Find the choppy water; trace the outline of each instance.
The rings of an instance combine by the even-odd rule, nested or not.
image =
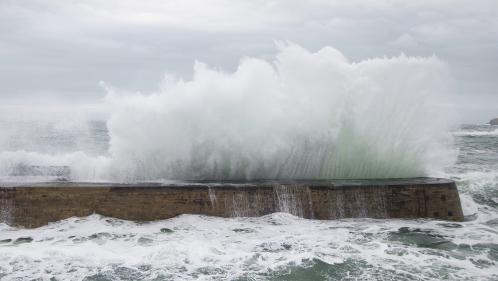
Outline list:
[[[423,220],[388,220],[354,219],[331,221],[306,220],[282,212],[258,218],[220,218],[191,215],[185,215],[167,220],[141,224],[94,215],[86,218],[73,218],[36,229],[19,229],[0,224],[0,280],[7,280],[498,280],[498,128],[489,126],[465,126],[455,133],[459,154],[457,163],[446,170],[446,176],[456,180],[461,194],[466,221],[461,223]],[[106,132],[97,129],[88,142],[106,143]],[[73,145],[67,138],[66,146]]]

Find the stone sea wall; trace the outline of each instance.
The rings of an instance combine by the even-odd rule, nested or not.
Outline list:
[[[166,184],[141,183],[137,184],[57,183],[25,184],[0,183],[0,220],[11,225],[26,227],[36,227],[74,216],[86,216],[96,213],[106,216],[135,221],[147,221],[165,219],[182,214],[198,214],[227,217],[242,216],[259,216],[275,212],[287,212],[301,217],[315,219],[367,218],[432,218],[457,221],[464,220],[458,193],[455,183],[447,179],[417,178],[416,179],[374,180],[287,181],[229,182],[189,182]]]

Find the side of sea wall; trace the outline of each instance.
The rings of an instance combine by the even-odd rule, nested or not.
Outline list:
[[[210,184],[152,185],[136,184],[117,185],[109,184],[49,184],[25,186],[8,186],[0,187],[0,220],[11,225],[27,227],[36,227],[60,220],[75,216],[81,217],[96,213],[106,216],[135,221],[147,221],[165,219],[182,214],[199,214],[224,217],[245,216],[260,216],[275,212],[287,212],[301,217],[315,219],[370,218],[432,218],[459,221],[464,220],[457,189],[453,181],[429,181],[422,182],[355,184],[317,183],[271,183],[237,184],[224,183]]]

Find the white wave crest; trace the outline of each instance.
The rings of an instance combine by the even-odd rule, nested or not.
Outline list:
[[[447,68],[438,58],[417,58],[402,56],[391,58],[378,58],[352,63],[336,49],[327,46],[314,54],[294,44],[281,44],[275,60],[271,62],[255,58],[244,58],[235,72],[229,73],[213,69],[202,63],[195,63],[193,79],[188,81],[169,76],[163,82],[160,91],[148,94],[130,94],[107,86],[106,105],[110,112],[108,123],[110,142],[108,156],[92,156],[87,153],[50,153],[43,156],[33,151],[29,153],[19,151],[19,157],[5,151],[0,154],[1,162],[11,163],[20,158],[30,164],[51,162],[70,166],[74,180],[117,180],[121,181],[169,179],[234,179],[289,178],[313,179],[322,178],[384,178],[432,175],[453,162],[455,156],[450,129],[451,113],[442,104],[446,103]]]

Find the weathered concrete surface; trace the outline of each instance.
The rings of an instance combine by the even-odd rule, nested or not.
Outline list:
[[[74,216],[86,216],[96,213],[107,216],[136,221],[146,221],[170,218],[182,214],[200,214],[225,217],[242,216],[259,216],[279,211],[291,213],[305,218],[324,219],[355,218],[363,217],[376,218],[433,218],[459,221],[464,220],[456,184],[451,180],[430,178],[414,178],[416,179],[373,180],[279,181],[235,182],[189,182],[165,184],[144,183],[136,184],[92,183],[59,183],[19,184],[0,183],[0,220],[16,226],[36,227]]]

